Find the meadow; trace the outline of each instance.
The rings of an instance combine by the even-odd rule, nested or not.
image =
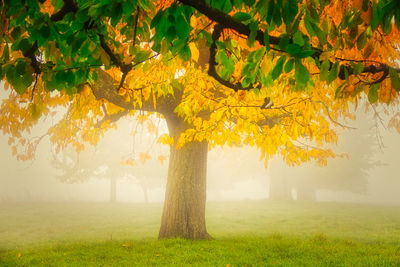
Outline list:
[[[294,202],[259,201],[207,202],[207,227],[214,240],[206,241],[194,241],[179,239],[157,241],[162,208],[162,204],[132,204],[120,203],[116,204],[96,203],[25,203],[0,204],[0,266],[400,266],[400,207],[358,204]]]

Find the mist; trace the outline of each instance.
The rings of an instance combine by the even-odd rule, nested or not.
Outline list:
[[[331,147],[339,156],[329,160],[327,166],[321,167],[312,162],[296,166],[287,166],[279,156],[269,161],[266,169],[257,149],[245,146],[216,148],[209,152],[207,171],[207,201],[270,199],[366,203],[400,205],[400,196],[398,192],[400,185],[399,166],[396,154],[400,146],[398,133],[379,125],[371,112],[360,114],[357,120],[346,122],[357,129],[339,129],[339,145]],[[30,162],[18,162],[12,155],[7,136],[1,135],[0,140],[1,153],[0,202],[109,202],[112,184],[110,177],[116,177],[115,186],[115,201],[132,203],[149,202],[163,202],[168,168],[168,160],[161,162],[159,156],[167,158],[169,153],[168,147],[157,142],[158,137],[167,132],[165,122],[161,119],[157,119],[157,136],[146,131],[146,124],[142,125],[133,119],[123,119],[117,123],[117,129],[109,131],[96,147],[88,147],[78,155],[75,151],[71,150],[55,155],[48,138],[44,138],[37,148],[35,160]],[[91,164],[92,172],[81,172],[79,177],[66,178],[66,170],[53,163],[56,159],[70,165],[75,161],[79,156],[79,167],[88,169],[87,165]],[[42,121],[33,134],[46,132],[51,122]],[[150,157],[143,163],[139,157],[140,153],[145,153]],[[124,163],[130,158],[136,163],[132,167]],[[119,172],[112,173],[110,165]]]

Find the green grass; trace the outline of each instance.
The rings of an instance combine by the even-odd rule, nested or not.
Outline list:
[[[209,232],[216,239],[211,241],[192,241],[179,239],[156,241],[162,209],[162,204],[118,204],[114,205],[94,203],[54,204],[26,204],[0,205],[0,266],[228,266],[294,266],[400,266],[400,207],[372,206],[352,204],[291,202],[251,201],[235,202],[207,203],[207,224]]]

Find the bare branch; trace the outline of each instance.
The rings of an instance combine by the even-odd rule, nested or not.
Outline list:
[[[324,102],[320,101],[313,101],[313,102],[322,104],[325,109],[329,119],[330,119],[330,121],[337,125],[341,126],[343,128],[353,129],[357,129],[357,128],[349,126],[344,125],[340,123],[333,119],[331,115],[328,107]]]

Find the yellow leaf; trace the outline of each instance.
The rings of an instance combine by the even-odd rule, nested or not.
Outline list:
[[[157,132],[157,128],[155,124],[150,120],[147,122],[147,129],[149,133],[153,133],[156,134]]]
[[[166,162],[167,157],[166,157],[162,155],[158,156],[158,160],[161,162],[162,166],[165,160]]]
[[[193,26],[191,27],[196,28],[197,24],[197,20],[196,16],[191,16],[190,19],[190,26]]]
[[[266,57],[265,56],[261,64],[261,68],[262,72],[266,75],[270,72],[271,68],[271,63],[270,59],[269,59]]]
[[[147,153],[141,152],[139,154],[139,158],[143,165],[148,159],[151,159],[151,155],[150,157]]]
[[[199,51],[196,46],[192,41],[189,45],[190,50],[192,55],[192,60],[195,60],[193,61],[198,62],[199,56]]]
[[[167,134],[165,134],[159,137],[157,142],[160,143],[167,145],[171,145],[174,144],[174,139]]]
[[[144,114],[141,114],[137,116],[137,118],[140,124],[143,124],[148,118],[148,116]]]
[[[100,54],[100,58],[103,63],[105,66],[109,66],[110,64],[110,56],[109,58],[108,54],[105,53],[104,50],[101,50]]]
[[[121,87],[118,92],[118,94],[122,96],[126,94],[127,92],[127,90]]]

